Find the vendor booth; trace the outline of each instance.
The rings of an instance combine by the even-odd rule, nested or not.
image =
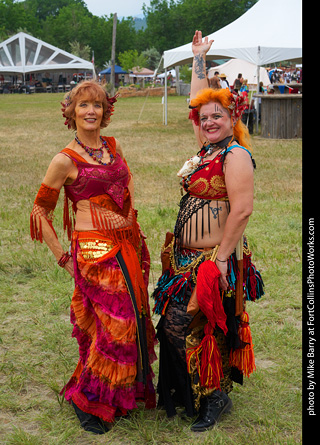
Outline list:
[[[51,92],[61,90],[65,91],[71,88],[74,83],[80,78],[95,77],[94,65],[90,62],[80,58],[23,32],[19,33],[0,43],[0,92]]]

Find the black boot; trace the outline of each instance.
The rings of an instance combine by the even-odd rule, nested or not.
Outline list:
[[[72,400],[72,405],[75,411],[80,422],[81,427],[86,431],[101,435],[107,432],[109,428],[105,427],[99,417],[93,415],[88,413],[83,412]]]
[[[213,427],[219,420],[222,414],[225,413],[230,412],[232,406],[232,402],[230,398],[223,392],[219,390],[215,390],[212,394],[204,398],[202,401],[200,409],[200,414],[193,425],[191,427],[191,431],[199,432],[207,430]]]

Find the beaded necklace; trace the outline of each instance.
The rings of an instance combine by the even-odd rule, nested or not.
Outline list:
[[[95,161],[102,165],[109,165],[113,162],[114,158],[114,156],[111,152],[108,146],[106,141],[100,136],[100,139],[103,145],[101,147],[97,148],[92,148],[83,144],[79,139],[77,135],[75,135],[75,140],[92,158]],[[103,148],[105,148],[108,152],[110,156],[110,161],[106,163],[105,164],[102,160],[103,154]]]
[[[183,194],[183,188],[187,191],[192,176],[197,170],[204,168],[206,164],[204,162],[205,158],[209,156],[215,152],[217,152],[216,156],[220,155],[223,150],[227,148],[234,141],[233,136],[230,136],[217,143],[213,144],[208,143],[208,145],[204,144],[200,151],[197,154],[198,161],[195,163],[194,167],[190,173],[185,177],[181,180],[180,184],[182,188],[180,193]],[[202,156],[201,154],[204,150],[204,154]]]

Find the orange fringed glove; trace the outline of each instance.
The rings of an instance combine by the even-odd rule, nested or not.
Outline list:
[[[30,228],[31,238],[38,240],[42,243],[43,242],[42,229],[41,217],[45,218],[55,235],[57,238],[57,236],[52,224],[54,217],[54,211],[59,197],[60,191],[54,188],[48,186],[42,183],[39,190],[35,200],[34,205],[30,217]]]

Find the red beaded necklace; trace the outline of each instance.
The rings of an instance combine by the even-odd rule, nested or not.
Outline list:
[[[92,148],[88,146],[87,146],[80,141],[77,135],[75,135],[75,140],[92,158],[95,161],[102,165],[109,165],[113,162],[114,158],[114,157],[109,148],[106,141],[100,136],[100,139],[102,143],[102,146],[98,148]],[[103,148],[105,148],[108,152],[110,156],[110,161],[106,163],[102,162],[103,152]]]

